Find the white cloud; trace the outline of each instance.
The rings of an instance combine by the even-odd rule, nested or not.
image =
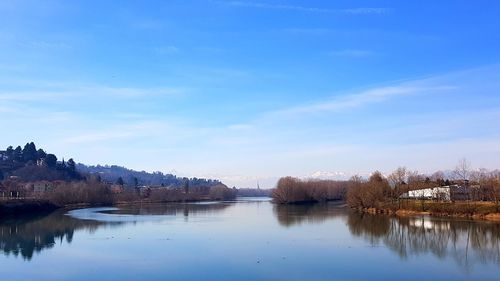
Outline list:
[[[446,91],[453,89],[455,87],[447,86],[424,86],[412,85],[408,83],[395,86],[390,86],[371,89],[354,94],[337,97],[332,98],[332,99],[305,105],[298,106],[276,111],[274,114],[283,115],[294,115],[306,113],[314,113],[338,111],[358,107],[365,105],[384,101],[394,97],[410,95],[413,94],[433,92]]]
[[[328,55],[333,56],[349,57],[358,58],[370,57],[376,54],[375,52],[367,50],[351,49],[345,49],[341,50],[337,50],[328,52]]]
[[[82,134],[70,137],[62,140],[63,143],[74,144],[78,144],[92,142],[104,141],[118,139],[128,138],[136,135],[131,132],[115,131],[107,131],[109,132],[96,133],[92,133]]]
[[[164,55],[169,54],[175,54],[180,52],[180,50],[179,48],[175,46],[170,45],[168,46],[164,46],[154,47],[153,50],[156,54]]]
[[[224,5],[238,7],[243,7],[263,9],[286,10],[304,12],[336,13],[340,13],[356,15],[367,14],[383,14],[387,13],[391,10],[387,8],[378,8],[364,7],[360,8],[338,9],[333,9],[313,7],[302,6],[298,5],[280,4],[272,4],[260,2],[242,1],[212,1],[220,5]]]
[[[102,124],[100,128],[93,128],[86,132],[79,132],[71,135],[60,140],[61,143],[68,144],[77,144],[107,141],[114,140],[127,139],[141,137],[159,137],[171,131],[166,123],[154,121],[145,121],[123,125]]]
[[[31,47],[46,49],[57,49],[55,50],[69,49],[73,47],[69,44],[65,42],[55,42],[39,40],[37,41],[30,41],[22,44]]]
[[[181,96],[190,90],[186,88],[174,87],[146,88],[120,87],[103,85],[72,83],[41,83],[37,85],[36,83],[28,83],[21,87],[26,89],[8,90],[0,91],[0,101],[12,101],[21,102],[34,101],[57,102],[63,102],[69,100],[73,100],[76,98],[91,100],[97,98],[101,99],[106,98],[111,98],[115,99],[124,98],[131,99],[129,98],[162,97],[168,97]]]
[[[166,28],[167,27],[164,21],[163,20],[155,19],[143,19],[141,20],[137,20],[132,22],[130,25],[133,29],[141,30],[154,31],[160,31]]]

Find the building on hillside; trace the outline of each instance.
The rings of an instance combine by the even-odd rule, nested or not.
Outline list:
[[[40,158],[42,159],[38,159],[36,165],[39,166],[45,166],[45,158]]]
[[[136,189],[139,195],[144,198],[148,198],[150,196],[151,192],[151,187],[147,186],[140,186],[136,188]]]
[[[8,159],[7,152],[5,151],[0,151],[0,161],[3,161]]]
[[[49,191],[52,191],[55,187],[54,182],[44,181],[39,181],[35,182],[32,182],[25,184],[24,189],[28,192],[30,192],[33,196],[37,197],[40,196]]]
[[[429,188],[413,190],[410,191],[401,195],[400,198],[409,199],[420,199],[437,200],[446,201],[465,200],[469,200],[470,196],[469,188],[464,186],[454,185],[448,185],[450,186],[445,186]]]
[[[7,194],[7,191],[4,185],[0,182],[0,198],[5,198]]]
[[[110,188],[111,192],[111,193],[116,194],[120,194],[124,192],[124,189],[123,185],[113,184],[112,184]]]

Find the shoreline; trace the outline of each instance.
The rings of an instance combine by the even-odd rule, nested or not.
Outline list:
[[[11,216],[31,214],[45,213],[49,213],[61,208],[63,207],[58,205],[51,202],[43,200],[11,200],[7,201],[0,202],[0,216],[4,217],[5,216]]]
[[[418,211],[407,209],[400,209],[396,210],[375,208],[360,208],[355,210],[372,214],[392,215],[400,217],[408,217],[425,216],[447,218],[461,218],[482,221],[496,222],[500,222],[500,213],[490,213],[486,214],[474,213],[470,214],[460,213],[448,213],[440,212],[422,211]]]
[[[49,213],[61,209],[65,209],[69,210],[87,208],[109,206],[117,206],[141,204],[157,204],[180,203],[190,203],[214,201],[215,202],[221,202],[225,200],[204,199],[196,200],[183,200],[161,201],[147,200],[119,201],[109,204],[105,203],[83,203],[60,205],[51,202],[47,200],[25,199],[21,199],[19,200],[12,200],[0,201],[0,218],[20,216],[43,213]]]

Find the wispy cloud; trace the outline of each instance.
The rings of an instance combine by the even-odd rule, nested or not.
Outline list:
[[[358,58],[370,57],[376,54],[375,52],[369,50],[351,49],[345,49],[341,50],[336,50],[328,52],[327,54],[331,56],[345,57]]]
[[[37,40],[38,41],[31,41],[23,43],[21,43],[22,45],[36,48],[47,49],[54,49],[58,50],[65,49],[69,49],[73,47],[69,44],[65,42],[61,42]]]
[[[10,113],[17,112],[17,109],[12,107],[2,106],[0,106],[0,113]]]
[[[162,30],[166,28],[166,24],[163,20],[155,19],[142,19],[144,20],[139,20],[133,21],[130,25],[133,29],[142,30],[154,31],[158,31]]]
[[[346,95],[336,98],[335,97],[329,100],[324,101],[277,111],[276,114],[292,115],[304,113],[314,113],[338,111],[362,106],[367,104],[385,101],[390,98],[432,91],[444,91],[454,89],[454,87],[448,86],[434,86],[399,85],[397,86],[392,86],[370,89],[356,94]]]
[[[0,91],[0,101],[14,101],[18,102],[29,101],[46,101],[44,102],[56,101],[63,102],[69,98],[74,99],[74,98],[93,99],[97,97],[101,99],[108,97],[113,99],[155,97],[159,97],[178,96],[183,94],[188,90],[184,88],[169,87],[153,88],[118,87],[105,85],[87,85],[67,83],[50,83],[45,85],[35,86],[27,85],[28,90],[6,90]]]
[[[392,11],[392,9],[388,8],[376,8],[366,7],[362,7],[360,8],[344,9],[338,10],[344,13],[356,15],[367,14],[384,14],[388,13]]]
[[[107,141],[143,137],[147,136],[151,137],[158,134],[159,132],[168,130],[168,126],[162,122],[148,121],[139,122],[130,124],[114,126],[110,126],[101,130],[94,128],[87,132],[81,132],[61,140],[61,143],[70,144],[77,144]]]
[[[104,141],[116,139],[121,139],[126,138],[133,137],[135,134],[131,132],[127,132],[119,131],[121,132],[113,131],[107,131],[109,132],[96,133],[80,134],[82,135],[73,136],[62,140],[62,142],[70,144],[77,144],[93,142]]]
[[[154,52],[157,54],[163,55],[168,54],[175,54],[180,52],[180,50],[179,48],[175,46],[170,45],[168,46],[164,46],[156,47],[152,48],[153,52]]]
[[[288,10],[292,11],[307,12],[332,13],[337,13],[357,15],[366,14],[384,14],[389,12],[391,10],[388,8],[383,8],[363,7],[359,8],[339,9],[331,9],[315,7],[302,6],[298,5],[282,4],[273,4],[261,2],[241,1],[212,1],[220,5],[224,5],[238,7],[244,7],[260,9]]]

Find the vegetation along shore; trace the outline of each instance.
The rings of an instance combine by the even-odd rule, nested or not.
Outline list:
[[[279,204],[297,204],[311,202],[320,202],[332,200],[344,200],[350,208],[372,213],[394,214],[400,216],[417,215],[449,216],[493,220],[500,220],[500,170],[490,171],[484,169],[472,170],[467,160],[462,159],[453,171],[445,172],[435,172],[431,176],[409,171],[402,166],[387,176],[376,170],[368,179],[357,176],[345,181],[317,180],[302,180],[289,177],[281,178],[272,195],[275,202]]]
[[[42,149],[38,149],[32,141],[23,147],[9,147],[4,151],[0,151],[0,214],[30,213],[48,211],[61,207],[76,206],[82,206],[111,205],[119,203],[150,202],[176,202],[218,200],[226,200],[235,198],[239,192],[236,188],[229,188],[218,180],[180,177],[171,174],[139,172],[116,166],[88,166],[81,164],[76,164],[73,159],[65,160],[59,160],[56,155],[47,153]],[[243,193],[252,195],[252,190],[246,188]],[[253,192],[261,193],[260,189]]]

